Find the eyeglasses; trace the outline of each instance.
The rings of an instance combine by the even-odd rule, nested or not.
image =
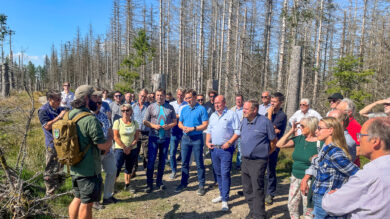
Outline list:
[[[267,96],[261,96],[262,99],[266,98],[270,98]]]
[[[329,100],[329,103],[334,103],[338,101],[336,100],[333,99]]]
[[[330,128],[317,126],[317,130],[320,131],[323,129],[328,129]]]
[[[125,113],[132,111],[128,109],[129,110],[121,110],[123,114],[124,113],[127,112]]]
[[[121,97],[123,95],[116,95],[113,97]]]
[[[97,104],[101,105],[103,103],[101,102],[97,102]]]
[[[197,99],[197,101],[204,101],[204,99]]]
[[[364,136],[370,136],[367,134],[358,133],[356,134],[357,136],[357,140],[360,141],[360,139]]]

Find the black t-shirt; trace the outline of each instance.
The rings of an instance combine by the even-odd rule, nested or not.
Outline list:
[[[279,139],[284,135],[287,123],[287,117],[285,113],[284,113],[282,109],[280,109],[280,110],[272,115],[272,122],[275,127],[280,130],[280,133],[277,134],[277,138]],[[268,111],[264,116],[268,118]]]

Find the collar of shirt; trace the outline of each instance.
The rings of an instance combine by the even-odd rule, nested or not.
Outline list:
[[[223,110],[221,115],[220,116],[216,110],[213,114],[216,114],[218,118],[222,117],[227,111],[228,110],[226,106],[224,109],[225,110]]]
[[[261,115],[257,114],[256,117],[250,122],[247,118],[247,124],[252,124],[250,125],[256,124],[257,118]]]
[[[188,106],[191,110],[195,110],[199,105],[197,102],[194,107],[190,107],[192,106],[188,104]]]

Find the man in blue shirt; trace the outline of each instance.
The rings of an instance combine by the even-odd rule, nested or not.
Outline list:
[[[273,125],[270,120],[258,113],[258,109],[259,105],[257,101],[253,100],[245,102],[243,109],[244,118],[241,125],[241,143],[242,163],[241,168],[243,192],[248,203],[250,211],[247,218],[266,218],[265,207],[264,180],[270,146],[270,144],[276,137]]]
[[[261,96],[261,99],[262,103],[263,104],[259,105],[259,110],[258,112],[259,114],[264,116],[267,112],[268,108],[272,105],[270,104],[271,96],[269,91],[268,91],[264,91]]]
[[[171,138],[170,143],[170,165],[172,172],[170,176],[170,179],[174,179],[176,177],[177,167],[176,155],[178,146],[183,134],[183,131],[176,125],[172,130]],[[179,119],[180,112],[180,108],[188,104],[184,100],[184,94],[185,90],[181,88],[176,89],[177,96],[177,100],[169,103],[172,105],[175,110],[177,120],[178,119]]]
[[[236,103],[237,104],[230,109],[235,112],[237,114],[240,121],[240,123],[243,119],[243,107],[244,99],[242,94],[236,94],[235,101]],[[240,170],[241,164],[241,142],[240,138],[239,138],[236,143],[237,152],[236,163],[236,169],[239,170]]]
[[[171,130],[177,124],[176,115],[173,107],[169,104],[165,102],[165,90],[160,88],[155,92],[156,102],[150,105],[147,109],[145,114],[143,123],[150,128],[149,136],[148,153],[147,176],[147,187],[145,192],[150,193],[153,189],[153,180],[154,164],[157,157],[157,152],[159,157],[158,170],[157,174],[156,185],[159,190],[162,190],[166,188],[162,181],[165,165],[165,161],[167,154],[170,140]]]
[[[271,97],[271,105],[268,109],[265,115],[268,119],[272,121],[277,139],[280,139],[284,134],[286,128],[287,122],[287,117],[280,106],[283,104],[285,98],[283,94],[279,92],[274,92]],[[267,176],[268,180],[267,187],[267,195],[265,201],[267,205],[273,205],[273,197],[275,196],[277,181],[276,172],[276,168],[279,150],[281,149],[277,148],[269,155],[267,170]],[[274,149],[276,145],[271,145]]]
[[[206,145],[211,151],[211,155],[220,193],[218,197],[212,200],[213,203],[222,202],[222,210],[225,211],[229,210],[228,203],[231,179],[230,178],[230,173],[232,161],[232,157],[235,149],[234,142],[239,138],[240,132],[240,121],[236,112],[227,109],[225,99],[221,94],[215,98],[214,104],[216,111],[211,116],[209,120],[209,124],[206,137]]]
[[[53,90],[49,90],[46,94],[47,100],[48,102],[41,107],[38,111],[38,116],[45,136],[46,152],[46,165],[44,173],[44,179],[46,190],[46,195],[50,195],[54,194],[55,189],[59,188],[64,180],[64,176],[62,173],[62,166],[57,160],[57,155],[56,151],[54,147],[52,131],[52,124],[59,120],[64,116],[65,112],[64,108],[60,107],[61,99],[61,93],[57,91]]]
[[[132,105],[133,111],[133,115],[134,119],[139,125],[141,132],[137,142],[137,146],[138,154],[142,148],[143,162],[143,166],[145,170],[147,166],[148,141],[149,136],[149,128],[143,124],[143,119],[145,115],[147,109],[149,105],[149,102],[146,102],[147,98],[148,90],[146,89],[142,89],[139,93],[139,97],[137,102]],[[133,177],[136,175],[135,173],[138,168],[138,162],[136,162],[131,177]]]
[[[203,196],[205,193],[204,187],[205,183],[205,170],[203,160],[203,136],[202,131],[206,129],[208,124],[208,117],[206,109],[200,105],[196,102],[196,98],[197,94],[195,90],[191,89],[185,92],[185,101],[189,104],[182,109],[179,120],[179,128],[183,130],[183,135],[181,144],[182,164],[182,176],[180,185],[176,188],[175,192],[180,192],[186,188],[188,184],[189,172],[189,162],[192,150],[194,153],[194,157],[196,162],[198,175],[199,187],[197,194]]]

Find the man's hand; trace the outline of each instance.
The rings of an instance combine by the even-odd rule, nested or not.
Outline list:
[[[214,146],[211,142],[206,142],[206,146],[210,149],[214,149],[213,145]]]
[[[274,128],[275,134],[279,134],[281,131],[282,130],[275,128],[275,130]]]
[[[267,113],[268,111],[268,115],[272,115],[274,111],[274,107],[272,105],[268,108]]]
[[[188,133],[195,130],[195,128],[193,127],[188,127],[184,126],[183,131],[183,132]]]
[[[164,128],[163,129],[167,131],[171,129],[170,128],[168,125],[164,125],[160,127]]]
[[[64,115],[67,111],[66,110],[62,110],[64,111],[60,111],[62,112],[58,115],[60,119],[62,119]]]
[[[332,194],[338,190],[336,189],[334,190],[332,190],[328,192],[328,194]]]
[[[152,128],[156,130],[160,130],[158,129],[162,128],[162,126],[157,124],[152,124]]]
[[[302,179],[300,186],[300,190],[302,193],[303,194],[306,196],[309,190],[308,184],[308,180]]]
[[[377,102],[379,104],[390,104],[390,98],[386,98],[388,99],[384,99]]]
[[[229,142],[225,142],[222,146],[222,150],[223,149],[225,150],[229,148],[231,144]]]
[[[137,143],[136,139],[135,141],[134,139],[130,146],[132,147],[136,145]]]
[[[310,163],[314,158],[318,157],[318,154],[313,155],[310,159]]]

